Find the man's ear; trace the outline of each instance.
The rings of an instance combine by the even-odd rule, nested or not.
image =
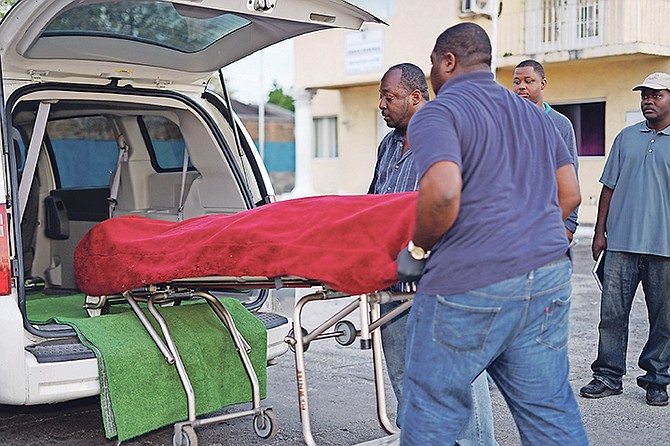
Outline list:
[[[421,102],[422,96],[421,92],[417,89],[415,89],[410,93],[410,97],[412,102],[412,105],[415,106],[417,105]]]
[[[543,78],[540,84],[541,90],[544,90],[546,87],[548,82],[546,78]]]
[[[455,70],[458,63],[456,56],[452,53],[448,51],[443,58],[442,62],[446,72],[451,73]]]

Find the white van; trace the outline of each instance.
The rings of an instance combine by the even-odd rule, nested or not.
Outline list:
[[[341,0],[20,0],[0,23],[1,126],[3,151],[0,161],[0,404],[25,405],[59,402],[99,394],[98,370],[94,353],[81,344],[70,326],[31,320],[26,304],[34,293],[68,296],[79,292],[73,268],[73,251],[87,230],[107,218],[130,214],[175,221],[203,215],[240,212],[273,201],[274,192],[267,173],[252,140],[229,107],[230,99],[207,88],[210,77],[222,76],[219,69],[266,46],[297,35],[329,28],[359,29],[364,22],[380,22],[377,18]],[[268,329],[268,359],[287,351],[283,339],[288,327],[286,318],[272,313],[272,292],[259,290],[238,293],[245,306],[260,317]]]

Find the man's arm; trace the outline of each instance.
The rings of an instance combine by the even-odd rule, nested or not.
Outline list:
[[[594,236],[592,244],[592,255],[594,260],[598,259],[599,254],[607,248],[607,242],[605,234],[607,217],[609,211],[610,203],[613,193],[613,189],[603,185],[599,200],[597,219],[594,230]]]
[[[557,169],[556,173],[558,189],[558,198],[562,213],[562,218],[564,221],[581,202],[581,195],[578,181],[573,164],[566,164]]]
[[[442,161],[432,165],[423,176],[420,182],[415,226],[412,239],[414,244],[428,250],[438,241],[443,234],[449,230],[455,221],[459,211],[462,186],[462,179],[460,167],[452,161]]]

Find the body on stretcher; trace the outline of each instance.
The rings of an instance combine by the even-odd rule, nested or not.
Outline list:
[[[75,272],[79,288],[89,296],[86,307],[91,311],[102,311],[117,301],[127,301],[151,335],[153,328],[137,305],[138,300],[143,299],[161,326],[165,344],[156,333],[152,334],[168,361],[171,353],[179,369],[178,353],[169,340],[169,331],[161,323],[155,305],[170,305],[192,297],[204,298],[231,332],[236,331],[233,324],[228,324],[225,310],[212,292],[261,288],[299,288],[321,286],[322,290],[305,296],[298,301],[294,310],[293,331],[285,340],[295,350],[299,403],[305,441],[313,445],[307,399],[304,354],[306,346],[318,339],[333,338],[346,345],[360,336],[362,348],[373,350],[379,421],[387,432],[398,431],[386,416],[384,404],[380,326],[395,314],[380,316],[379,304],[389,299],[407,300],[397,311],[401,312],[411,305],[411,294],[398,296],[385,292],[372,292],[390,286],[397,282],[395,256],[409,241],[415,217],[416,193],[379,195],[310,197],[273,203],[232,215],[210,215],[174,223],[131,216],[110,219],[98,224],[86,234],[75,250]],[[303,309],[309,302],[354,296],[354,301],[331,317],[310,333],[304,333],[301,322]],[[192,427],[221,419],[196,420],[191,407],[194,403],[190,395],[188,421],[175,424],[175,445],[195,438]],[[268,410],[261,407],[254,392],[254,430],[266,439]],[[358,308],[361,321],[358,329],[343,319]],[[242,361],[246,363],[243,340],[239,339],[238,347]],[[180,371],[186,393],[190,394],[188,377]],[[251,369],[250,380],[256,379]]]

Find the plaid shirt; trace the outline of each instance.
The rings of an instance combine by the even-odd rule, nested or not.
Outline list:
[[[412,153],[410,148],[404,154],[402,153],[403,143],[403,137],[394,130],[385,135],[379,145],[376,164],[373,179],[368,191],[371,194],[380,194],[413,191],[418,189],[418,182],[417,173]]]

